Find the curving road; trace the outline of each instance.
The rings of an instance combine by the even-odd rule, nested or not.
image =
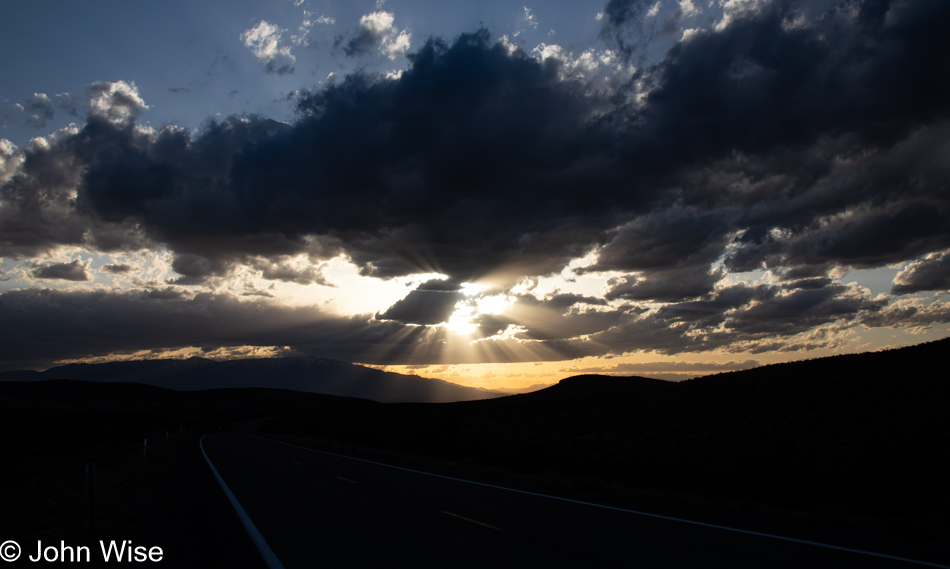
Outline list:
[[[244,434],[206,435],[201,444],[207,458],[273,554],[270,565],[289,569],[308,567],[509,567],[532,566],[545,567],[748,568],[879,568],[950,567],[947,562],[921,561],[920,551],[910,554],[898,545],[877,544],[887,557],[835,548],[864,549],[853,544],[822,546],[813,538],[780,539],[745,529],[611,507],[598,507],[588,503],[466,481],[298,447]]]

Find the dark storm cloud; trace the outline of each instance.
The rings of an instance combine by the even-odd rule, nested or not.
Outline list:
[[[874,300],[844,285],[834,285],[817,288],[796,290],[783,295],[776,295],[767,300],[756,304],[730,317],[725,323],[725,330],[731,333],[749,334],[792,335],[831,322],[852,319],[864,313],[880,310],[888,302],[884,300]]]
[[[311,265],[303,266],[296,265],[286,261],[275,262],[268,259],[258,258],[250,261],[249,265],[262,272],[262,278],[269,280],[276,280],[304,285],[315,284],[331,287],[335,286],[326,279],[319,268]]]
[[[912,332],[927,328],[935,324],[950,323],[950,302],[942,301],[936,301],[926,305],[918,300],[912,299],[908,301],[899,301],[877,312],[868,314],[863,317],[861,323],[872,328],[884,327],[893,328],[904,328],[911,327]]]
[[[464,294],[459,292],[459,284],[448,281],[434,279],[421,284],[404,298],[398,301],[382,314],[377,314],[376,318],[380,320],[393,320],[405,323],[429,325],[439,324],[447,321],[454,311],[457,304],[465,298]]]
[[[174,281],[175,284],[184,285],[191,285],[204,283],[209,278],[213,276],[224,276],[230,268],[230,264],[218,259],[212,260],[198,255],[188,254],[179,254],[172,260],[172,269],[181,276]]]
[[[538,303],[550,308],[563,310],[581,304],[586,304],[598,306],[603,306],[607,304],[606,299],[571,293],[560,293],[558,292],[547,296]],[[535,298],[536,297],[525,295],[519,297],[519,301],[523,301]]]
[[[934,75],[933,70],[944,68],[950,57],[946,55],[943,27],[950,17],[950,7],[944,3],[912,1],[890,3],[888,22],[855,19],[849,6],[865,7],[871,2],[852,2],[831,11],[812,26],[797,28],[786,24],[796,13],[802,2],[772,2],[760,12],[737,19],[720,33],[703,33],[673,47],[664,60],[650,71],[658,86],[648,96],[647,107],[654,126],[674,129],[668,142],[683,142],[687,129],[692,143],[680,146],[680,151],[693,156],[714,157],[735,151],[760,151],[780,145],[814,141],[817,136],[849,131],[865,138],[865,143],[895,143],[923,122],[946,116],[945,96],[950,90],[950,78]]]
[[[0,255],[13,256],[20,254],[32,254],[59,245],[83,244],[87,230],[91,224],[90,219],[73,215],[75,210],[69,203],[70,194],[81,179],[81,172],[75,165],[74,157],[70,149],[56,144],[52,149],[35,148],[25,152],[25,159],[16,172],[11,172],[11,179],[0,188],[0,198],[5,207],[0,208]]]
[[[607,289],[604,296],[609,299],[648,300],[663,302],[670,302],[697,297],[711,292],[724,274],[720,269],[711,270],[701,265],[697,266],[645,272],[643,277],[631,276],[613,277],[607,280]]]
[[[674,207],[664,212],[641,217],[621,227],[609,242],[600,249],[596,263],[577,272],[616,271],[638,271],[638,274],[609,278],[605,297],[640,300],[673,301],[700,296],[711,291],[724,274],[721,270],[713,270],[709,267],[723,252],[728,242],[728,224],[721,213],[704,213]]]
[[[686,266],[709,265],[719,256],[727,243],[725,235],[728,226],[722,214],[715,212],[707,213],[689,209],[672,208],[661,213],[641,217],[619,228],[610,241],[599,250],[597,261],[583,272],[602,271],[665,270]]]
[[[874,321],[887,304],[887,299],[872,299],[859,287],[834,284],[820,288],[786,291],[780,286],[738,284],[718,290],[702,300],[668,304],[655,311],[648,312],[628,311],[616,326],[590,336],[589,341],[575,340],[552,343],[551,348],[578,356],[588,355],[621,354],[632,350],[655,351],[666,354],[726,349],[748,350],[754,353],[782,349],[812,349],[830,344],[835,341],[828,330],[815,328],[832,323],[840,329]],[[789,341],[806,333],[815,334],[818,338],[810,344]]]
[[[759,302],[767,301],[773,298],[777,292],[776,288],[764,285],[754,285],[739,284],[721,288],[699,300],[674,303],[663,306],[656,313],[657,318],[674,322],[689,322],[698,327],[714,328],[726,320],[726,313],[733,310],[744,306],[754,301]]]
[[[461,290],[461,283],[450,279],[431,279],[418,285],[415,290],[424,291],[436,291],[455,292]]]
[[[485,32],[464,36],[450,46],[434,40],[413,56],[413,66],[397,81],[355,76],[299,100],[304,115],[293,125],[252,117],[210,122],[194,137],[172,126],[152,135],[111,119],[141,107],[120,104],[114,92],[100,89],[118,108],[91,117],[80,131],[43,152],[27,151],[28,162],[55,155],[55,164],[74,177],[55,187],[65,195],[53,201],[39,200],[34,210],[1,228],[5,237],[22,247],[30,240],[10,234],[19,224],[33,232],[36,245],[74,244],[98,236],[105,227],[124,224],[141,228],[147,238],[167,244],[180,256],[175,265],[194,283],[249,255],[287,255],[319,249],[331,256],[345,250],[367,275],[389,277],[432,269],[465,280],[508,266],[512,272],[550,273],[588,250],[613,223],[616,209],[580,197],[612,192],[628,185],[609,156],[611,133],[589,120],[606,102],[587,93],[582,83],[560,81],[556,62],[541,65],[530,57],[491,44]],[[34,169],[27,169],[5,188],[14,204],[23,205],[49,191]]]
[[[62,245],[83,245],[103,251],[134,250],[145,248],[155,244],[146,237],[142,228],[134,220],[114,222],[104,220],[98,215],[89,215],[77,209],[77,191],[83,182],[85,169],[123,142],[111,136],[117,131],[131,132],[133,119],[144,107],[131,85],[120,81],[115,83],[96,82],[89,90],[94,102],[91,115],[82,129],[74,133],[67,129],[43,139],[37,139],[25,148],[18,151],[19,167],[2,175],[5,181],[0,187],[0,200],[4,207],[0,208],[0,255],[34,255]],[[134,187],[139,181],[131,178],[124,182]]]
[[[909,320],[921,326],[950,320],[947,303],[909,304],[880,310],[880,305],[846,287],[832,287],[811,298],[771,295],[755,290],[742,292],[737,284],[718,298],[714,295],[707,301],[721,306],[707,309],[726,316],[717,320],[676,319],[676,304],[665,313],[629,307],[598,313],[578,310],[580,303],[566,309],[535,300],[512,312],[512,317],[495,317],[500,332],[512,324],[522,327],[515,340],[484,338],[472,349],[446,348],[448,332],[442,327],[408,326],[394,320],[380,321],[369,315],[342,317],[323,313],[316,307],[290,307],[268,302],[246,302],[230,294],[188,293],[176,287],[128,292],[73,292],[32,289],[8,291],[0,295],[0,368],[48,367],[58,360],[149,350],[169,350],[187,347],[209,349],[243,346],[286,346],[293,351],[367,363],[405,364],[559,360],[575,357],[619,354],[635,350],[653,350],[668,354],[738,347],[751,352],[826,346],[834,339],[822,328],[795,342],[796,335],[812,330],[816,320],[838,317],[838,325],[845,327],[861,322],[869,326],[893,326]],[[797,320],[791,316],[797,310],[805,312],[806,320]],[[446,291],[424,291],[433,294],[454,294]],[[696,302],[688,303],[695,312]]]
[[[891,290],[892,294],[906,294],[924,291],[943,291],[950,290],[950,254],[947,251],[931,254],[910,264],[895,277],[893,286]]]
[[[81,263],[78,259],[68,263],[60,263],[46,264],[35,267],[31,272],[34,277],[40,279],[53,279],[75,281],[86,281],[90,280],[86,272],[86,265]]]
[[[376,30],[363,26],[358,26],[351,34],[337,36],[334,42],[334,48],[342,49],[345,55],[349,57],[356,57],[374,54],[378,48],[382,43],[384,36]]]
[[[768,223],[783,230],[754,235],[755,228],[738,240],[740,247],[726,259],[726,266],[735,270],[748,270],[764,266],[771,268],[788,268],[791,278],[822,275],[833,266],[876,267],[906,260],[950,246],[950,203],[938,189],[950,175],[950,166],[933,164],[934,154],[947,147],[946,140],[928,135],[911,137],[931,140],[933,144],[901,144],[882,155],[873,156],[878,162],[875,167],[871,159],[858,160],[867,169],[849,168],[847,180],[833,186],[823,184],[813,191],[785,204],[786,220],[781,219],[781,211],[768,212]],[[836,212],[822,203],[831,198],[853,198],[865,193],[864,200],[854,200],[848,210]],[[890,162],[898,160],[894,155],[901,155],[902,167],[890,169]],[[804,214],[808,215],[807,221],[793,223],[794,218]],[[921,151],[912,158],[905,145]],[[943,135],[950,134],[950,129],[942,127]],[[758,219],[752,227],[761,226]],[[770,207],[780,207],[781,201]]]
[[[172,288],[147,293],[74,292],[33,289],[10,291],[0,294],[0,318],[5,323],[0,329],[0,370],[27,367],[48,367],[58,360],[137,351],[174,349],[191,346],[208,349],[233,346],[289,346],[292,350],[346,360],[381,364],[387,355],[413,364],[412,358],[433,358],[428,342],[435,332],[425,327],[407,330],[397,323],[371,321],[365,315],[346,318],[324,314],[315,308],[291,308],[267,303],[243,302],[227,294],[200,294],[188,299]]]
[[[639,24],[643,19],[653,3],[648,0],[609,0],[604,8],[603,15],[606,19],[604,27],[608,29],[634,24]]]
[[[174,287],[167,287],[163,289],[154,289],[143,293],[141,298],[152,300],[177,300],[185,298],[191,298],[192,295],[183,289]]]
[[[620,52],[628,59],[646,47],[657,33],[657,18],[647,16],[655,2],[648,0],[609,0],[605,6],[603,16],[605,21],[600,36],[606,43],[615,45]]]
[[[669,157],[695,164],[682,177],[685,202],[708,207],[746,203],[744,215],[729,221],[745,231],[730,267],[743,271],[765,265],[830,263],[875,266],[940,248],[947,235],[945,193],[938,190],[947,178],[947,162],[936,159],[946,142],[947,97],[950,87],[946,74],[935,75],[932,70],[947,68],[948,60],[940,31],[950,18],[950,7],[944,3],[908,2],[891,4],[888,19],[852,17],[849,9],[833,10],[813,26],[787,30],[784,24],[800,3],[778,1],[755,15],[739,18],[720,33],[703,33],[677,45],[648,75],[656,84],[642,108],[643,126],[652,132],[639,153],[669,163]],[[791,232],[791,243],[779,242],[769,232],[778,226]],[[860,14],[872,13],[867,3],[856,3]],[[832,218],[850,209],[851,219]]]
[[[807,278],[799,280],[795,280],[782,285],[782,288],[787,290],[804,289],[817,289],[826,287],[832,284],[832,279],[824,277],[815,277],[813,278]]]
[[[135,270],[134,266],[126,264],[108,264],[101,267],[100,271],[115,274],[126,274],[131,272]]]
[[[0,249],[14,255],[66,244],[126,251],[162,242],[172,249],[180,285],[228,275],[235,264],[305,253],[315,262],[345,252],[366,276],[386,277],[438,271],[461,283],[497,273],[513,279],[559,272],[568,262],[597,249],[596,261],[587,271],[618,271],[607,294],[615,299],[670,301],[672,311],[685,302],[714,302],[725,271],[771,270],[787,282],[826,278],[838,267],[881,267],[950,248],[950,161],[950,54],[946,38],[950,3],[909,0],[901,2],[852,2],[794,26],[806,3],[782,0],[735,16],[725,28],[696,33],[650,65],[643,65],[631,83],[611,92],[563,75],[555,59],[540,61],[492,42],[487,31],[463,35],[450,43],[434,38],[410,56],[410,67],[397,79],[355,74],[297,98],[300,115],[292,125],[260,117],[231,117],[207,123],[196,135],[171,126],[151,134],[133,123],[145,106],[128,83],[97,84],[91,88],[91,115],[79,132],[21,151],[26,161],[0,190]],[[875,304],[822,281],[806,281],[725,321],[752,339],[766,317],[791,319],[783,334],[828,322],[853,320],[853,310],[874,310]],[[617,345],[712,346],[726,338],[712,332],[706,345],[682,336],[690,322],[642,315],[623,314],[623,323],[604,339]],[[610,1],[604,11],[610,27],[637,26],[652,3]],[[316,275],[286,272],[275,259],[274,278],[315,282]],[[803,328],[791,321],[801,308]]]

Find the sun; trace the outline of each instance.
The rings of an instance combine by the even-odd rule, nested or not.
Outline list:
[[[478,328],[477,319],[479,315],[490,314],[501,314],[514,302],[514,298],[505,293],[481,296],[490,287],[468,283],[461,284],[461,290],[466,297],[458,302],[448,321],[444,323],[445,328],[457,334],[464,335],[472,335]]]
[[[457,309],[450,317],[448,321],[444,324],[445,328],[459,335],[471,335],[477,330],[478,326],[474,321],[475,316],[472,311],[463,307],[462,310]]]

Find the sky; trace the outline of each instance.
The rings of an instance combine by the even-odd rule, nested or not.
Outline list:
[[[0,27],[0,49],[6,54],[0,96],[0,370],[44,369],[65,363],[194,356],[221,358],[315,355],[494,389],[526,389],[580,373],[629,374],[678,379],[780,362],[909,345],[947,337],[950,313],[950,3],[930,0],[626,0],[518,3],[445,1],[64,2],[10,0]]]

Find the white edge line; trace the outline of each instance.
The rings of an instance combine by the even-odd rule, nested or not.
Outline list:
[[[212,472],[216,478],[235,511],[243,524],[246,531],[259,551],[265,563],[269,569],[285,569],[269,546],[266,541],[249,516],[225,482],[211,461],[203,446],[203,441],[207,434],[199,440],[200,448]]]
[[[489,484],[396,466],[388,464],[300,446],[256,435],[250,435],[261,439],[309,451],[372,464],[414,473],[476,485],[567,502],[585,505],[671,521],[780,540],[882,558],[942,569],[950,569],[950,566],[874,552],[777,535],[690,520],[583,501],[567,498]]]

